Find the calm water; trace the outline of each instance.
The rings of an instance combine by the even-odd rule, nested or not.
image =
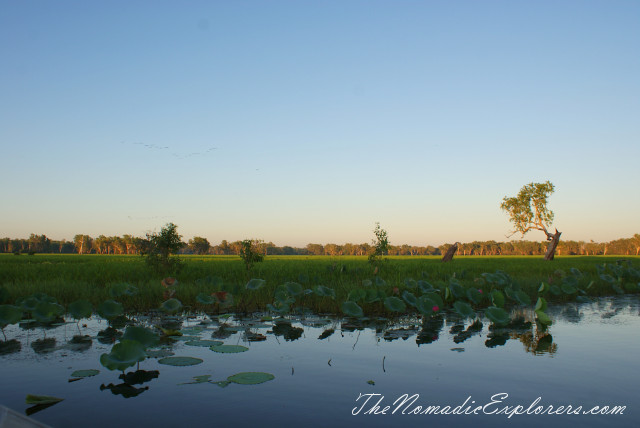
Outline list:
[[[111,344],[100,343],[97,334],[108,326],[105,321],[91,319],[81,333],[92,336],[91,344],[72,346],[69,342],[78,332],[75,322],[49,330],[27,329],[14,326],[5,329],[8,339],[17,339],[21,350],[0,355],[0,403],[21,413],[29,410],[24,401],[27,394],[49,395],[64,398],[62,402],[32,414],[33,418],[56,427],[90,426],[94,427],[131,426],[167,427],[200,426],[351,426],[356,423],[371,426],[523,426],[640,427],[640,373],[638,369],[640,312],[638,296],[602,299],[594,303],[550,307],[548,311],[554,321],[546,336],[529,323],[531,313],[514,311],[512,317],[524,316],[509,329],[492,331],[486,318],[480,326],[448,314],[423,326],[418,319],[374,320],[364,324],[314,316],[292,318],[290,325],[244,319],[213,320],[201,316],[183,320],[182,328],[203,339],[217,338],[227,344],[247,345],[249,351],[237,354],[222,354],[178,341],[170,346],[175,355],[202,358],[204,363],[186,368],[162,365],[153,357],[139,364],[148,377],[147,382],[125,384],[117,372],[106,370],[99,362],[100,355],[111,350]],[[583,411],[596,406],[627,406],[622,415],[486,415],[477,410],[476,415],[408,415],[419,406],[462,406],[462,411],[486,405],[502,393],[502,402],[485,407],[486,412],[520,404],[526,409],[540,396],[537,406],[582,406]],[[228,384],[225,388],[212,383],[178,385],[206,374],[215,382],[238,372],[271,372],[276,379],[257,385]],[[99,369],[100,375],[72,382],[68,381],[73,370]],[[395,408],[394,402],[404,394],[417,394],[414,404]],[[389,405],[386,414],[371,414],[377,402],[379,412]],[[159,320],[140,317],[136,319],[148,325]]]

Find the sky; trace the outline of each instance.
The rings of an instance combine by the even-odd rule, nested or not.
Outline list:
[[[383,1],[379,0],[277,1],[0,1],[0,237],[25,238],[34,232],[55,239],[72,239],[75,234],[144,236],[173,221],[184,240],[200,235],[213,243],[251,238],[295,246],[317,243],[371,242],[376,221],[388,232],[390,244],[439,245],[445,242],[487,240],[504,241],[512,228],[499,203],[528,183],[551,181],[556,189],[548,204],[564,239],[604,242],[640,233],[640,24],[640,2],[634,0],[550,1]],[[544,233],[533,230],[524,239],[544,240]]]

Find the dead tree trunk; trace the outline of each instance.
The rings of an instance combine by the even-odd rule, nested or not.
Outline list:
[[[549,261],[554,259],[555,252],[558,245],[561,234],[556,228],[555,234],[547,234],[547,238],[549,242],[544,258],[544,260],[549,260]]]
[[[459,242],[457,242],[451,246],[446,252],[442,259],[441,258],[441,262],[448,262],[452,260],[454,255],[457,250]]]

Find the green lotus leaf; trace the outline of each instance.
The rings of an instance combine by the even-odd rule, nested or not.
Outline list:
[[[131,296],[135,295],[138,291],[137,287],[134,286],[128,283],[120,283],[110,286],[109,292],[110,296],[114,298],[119,297],[124,295]]]
[[[124,309],[122,304],[113,300],[108,300],[103,302],[99,305],[97,309],[97,313],[103,318],[110,320],[119,316],[124,313]]]
[[[362,308],[356,303],[352,301],[345,301],[342,305],[342,311],[348,315],[354,317],[362,317],[364,314]]]
[[[545,294],[548,290],[549,292],[549,284],[545,283],[546,282],[541,282],[540,287],[539,285],[538,293],[543,294]]]
[[[414,279],[410,278],[406,278],[404,281],[405,286],[410,289],[415,289],[418,285],[416,281]]]
[[[172,298],[167,300],[160,306],[162,310],[168,313],[175,313],[181,310],[183,306],[181,302],[177,299],[176,298]]]
[[[417,299],[416,307],[421,314],[427,316],[433,313],[436,306],[439,310],[440,306],[433,300],[425,295],[424,295]]]
[[[384,304],[387,309],[393,312],[404,312],[406,309],[406,304],[400,299],[398,297],[392,296],[393,297],[388,297],[384,300]]]
[[[555,285],[550,285],[549,289],[551,293],[557,296],[561,295],[562,294],[562,290],[558,286],[554,284]]]
[[[449,286],[449,288],[454,297],[458,299],[466,299],[467,295],[465,289],[459,284],[455,282],[452,282]]]
[[[246,284],[245,288],[249,290],[256,290],[262,287],[266,284],[266,281],[261,279],[252,279]]]
[[[362,281],[362,286],[365,287],[369,287],[373,285],[371,284],[373,284],[371,280],[367,279],[366,279]]]
[[[199,358],[189,357],[179,357],[171,356],[173,357],[168,357],[157,360],[159,364],[175,366],[189,366],[201,364],[203,360]]]
[[[27,394],[25,402],[29,405],[37,405],[52,404],[57,403],[65,399],[49,396],[37,395]]]
[[[476,315],[475,311],[472,308],[468,303],[461,301],[458,301],[454,302],[453,307],[458,314],[464,318],[474,318]]]
[[[550,319],[546,313],[540,310],[536,310],[535,312],[537,316],[537,320],[542,324],[547,326],[552,324],[552,320]]]
[[[196,335],[183,335],[179,336],[172,336],[172,339],[178,341],[195,341],[200,340],[200,337]]]
[[[421,280],[417,281],[418,286],[423,293],[430,293],[435,291],[435,290],[434,286],[430,283],[424,280]]]
[[[56,303],[46,302],[41,301],[37,304],[32,312],[33,317],[38,321],[42,323],[47,323],[51,322],[59,316],[64,313],[64,308],[60,305]]]
[[[275,377],[273,374],[261,372],[242,372],[228,377],[227,380],[234,383],[246,385],[251,385],[263,383],[274,379]]]
[[[615,278],[608,274],[601,274],[600,277],[603,280],[611,284],[615,283]]]
[[[408,291],[404,290],[402,294],[402,298],[410,305],[414,307],[417,305],[417,300],[416,296],[412,293]]]
[[[466,293],[468,298],[473,304],[477,305],[481,303],[484,297],[482,293],[478,290],[475,288],[469,288]]]
[[[314,292],[319,296],[324,297],[330,297],[334,299],[335,299],[336,295],[335,290],[331,288],[321,285],[319,285],[314,288]]]
[[[123,337],[122,335],[122,340],[133,340],[138,342],[144,346],[145,348],[155,346],[159,341],[159,335],[154,332],[150,329],[144,327],[136,326],[128,326],[125,331]]]
[[[210,381],[210,379],[211,375],[202,375],[198,376],[194,376],[192,382],[188,382],[179,384],[180,385],[189,384],[193,384],[206,383]]]
[[[505,298],[502,292],[498,290],[493,290],[491,293],[491,299],[494,306],[499,307],[504,307],[505,302]]]
[[[539,310],[544,312],[547,308],[547,304],[546,300],[542,297],[539,297],[536,304],[535,309],[537,311]]]
[[[303,291],[303,288],[301,284],[294,282],[288,282],[284,284],[285,288],[289,295],[294,296],[300,295]]]
[[[374,280],[375,285],[381,287],[386,285],[386,281],[381,278],[377,276],[376,276]]]
[[[215,346],[211,346],[210,349],[215,352],[220,353],[238,353],[245,352],[249,350],[248,348],[240,345],[219,345]]]
[[[624,290],[621,287],[616,284],[612,284],[612,287],[617,294],[624,294]]]
[[[485,309],[485,315],[495,324],[500,326],[508,324],[510,321],[509,315],[504,309],[494,306]]]
[[[218,386],[222,388],[224,388],[228,386],[231,382],[226,380],[222,381],[209,381],[209,382]]]
[[[92,314],[93,308],[90,302],[86,300],[78,300],[69,304],[68,308],[69,312],[73,317],[75,319],[79,320],[85,318],[90,318]]]
[[[143,345],[137,341],[129,340],[122,340],[122,341],[114,345],[110,353],[101,355],[100,362],[103,366],[110,370],[114,370],[123,371],[141,361],[145,360],[146,354]]]
[[[562,284],[561,286],[561,290],[566,294],[573,294],[577,293],[577,290],[575,286],[568,284]]]
[[[439,293],[438,293],[434,291],[432,292],[427,292],[422,295],[432,301],[440,308],[444,307],[444,303],[442,298]]]
[[[532,304],[531,300],[528,294],[521,290],[519,290],[514,292],[514,296],[515,300],[519,302],[520,304],[528,306]]]
[[[101,371],[94,369],[90,369],[86,370],[78,370],[74,371],[71,375],[72,378],[81,378],[90,377],[98,375]]]
[[[207,305],[213,304],[217,301],[215,297],[205,293],[199,293],[196,297],[196,301],[202,304]]]
[[[210,340],[191,340],[185,342],[185,345],[191,346],[204,347],[218,346],[223,344],[223,342],[222,341]]]
[[[5,286],[0,286],[0,304],[4,304],[8,302],[9,300],[10,295],[8,291]]]
[[[18,323],[22,318],[23,313],[22,309],[16,306],[10,305],[0,305],[0,328],[4,328],[5,326]]]

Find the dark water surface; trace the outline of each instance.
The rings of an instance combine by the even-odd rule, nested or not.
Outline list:
[[[201,365],[176,367],[159,364],[157,358],[149,358],[139,364],[148,376],[147,382],[124,384],[119,372],[108,370],[99,363],[100,355],[110,351],[112,344],[99,342],[97,334],[108,326],[104,320],[90,319],[81,333],[92,337],[91,344],[73,346],[68,342],[79,332],[74,322],[45,331],[11,326],[4,330],[14,347],[3,345],[0,357],[0,403],[19,412],[27,412],[26,394],[49,395],[65,400],[33,414],[33,418],[56,427],[102,427],[125,426],[160,427],[209,426],[367,426],[463,426],[640,427],[640,335],[640,308],[638,296],[600,299],[591,304],[571,304],[549,307],[548,311],[554,322],[546,334],[538,331],[529,311],[513,311],[512,318],[525,317],[502,331],[491,330],[489,321],[481,317],[482,326],[448,313],[424,326],[419,319],[375,320],[363,324],[317,316],[291,317],[291,325],[266,321],[230,318],[224,321],[201,316],[183,320],[182,329],[201,338],[248,346],[249,351],[236,354],[223,354],[177,341],[170,347],[176,356],[188,356],[204,359]],[[582,406],[582,412],[596,406],[627,406],[621,415],[488,415],[479,410],[476,415],[408,415],[419,406],[460,407],[470,413],[479,405],[489,412],[520,405],[526,409],[540,396],[536,407]],[[224,387],[211,383],[178,385],[207,374],[215,382],[240,372],[268,372],[276,379],[257,385],[230,384]],[[68,383],[73,370],[98,369],[101,374]],[[395,406],[394,402],[404,394],[417,395],[413,405]],[[108,389],[108,385],[124,385],[124,392],[138,395],[127,398]],[[159,320],[140,316],[135,318],[149,327]],[[257,337],[262,334],[267,340],[248,341]],[[375,410],[381,412],[390,405],[385,414],[371,414]]]

